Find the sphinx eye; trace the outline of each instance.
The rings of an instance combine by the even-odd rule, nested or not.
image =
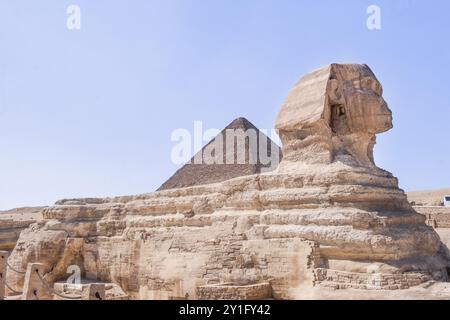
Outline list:
[[[365,89],[372,89],[373,91],[374,87],[374,84],[372,80],[373,79],[367,78],[365,78],[361,80],[361,87]]]
[[[378,82],[371,78],[365,78],[361,80],[361,88],[363,89],[367,89],[373,91],[378,94],[381,95],[382,93],[382,88],[380,84]]]

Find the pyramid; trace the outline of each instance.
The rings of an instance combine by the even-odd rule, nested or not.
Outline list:
[[[220,182],[237,177],[261,173],[274,170],[282,159],[282,153],[280,147],[245,118],[241,117],[234,120],[227,126],[213,139],[207,144],[189,161],[172,176],[158,188],[158,191],[169,189],[181,188]],[[223,161],[214,161],[214,163],[202,161],[202,156],[206,158],[206,154],[210,154],[217,159],[221,159]],[[244,140],[244,133],[256,138],[255,143],[251,143],[249,138]],[[215,151],[214,146],[223,147],[222,157]],[[228,140],[227,134],[231,132],[237,136],[232,140]],[[222,145],[214,145],[218,141],[223,141]],[[260,154],[260,150],[266,158],[262,158]],[[228,142],[234,141],[234,146]],[[264,148],[267,148],[267,152],[264,152]]]

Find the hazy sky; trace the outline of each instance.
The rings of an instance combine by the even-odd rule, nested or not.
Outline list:
[[[378,137],[375,158],[378,165],[392,172],[399,178],[401,187],[407,190],[450,187],[450,94],[450,18],[450,1],[379,1],[347,0],[343,1],[193,0],[123,0],[119,1],[107,0],[0,0],[0,210],[19,206],[49,204],[61,198],[92,196],[108,196],[152,192],[178,168],[170,159],[172,147],[171,134],[177,127],[193,130],[194,120],[201,120],[206,128],[222,128],[238,116],[245,116],[258,127],[271,129],[280,106],[291,87],[304,73],[333,62],[368,63],[384,86],[384,95],[394,114],[394,129]],[[381,30],[370,30],[366,27],[367,7],[376,3],[381,9]],[[66,8],[73,3],[81,8],[81,30],[68,30]]]

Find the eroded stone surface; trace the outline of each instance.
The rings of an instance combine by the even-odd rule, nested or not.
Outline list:
[[[46,207],[27,207],[23,208],[18,208],[10,210],[4,211],[0,211],[0,250],[12,250],[16,243],[22,230],[26,229],[30,225],[38,221],[42,220],[42,216],[41,212]]]

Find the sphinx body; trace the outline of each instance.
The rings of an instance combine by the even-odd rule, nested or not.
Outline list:
[[[425,218],[414,211],[395,177],[375,165],[373,157],[375,135],[392,128],[392,114],[382,96],[382,87],[367,65],[332,64],[304,76],[291,91],[281,109],[276,126],[283,144],[283,159],[276,171],[231,179],[221,183],[161,191],[143,195],[102,199],[63,200],[43,211],[44,220],[23,231],[9,261],[15,268],[24,268],[28,262],[40,262],[49,266],[48,279],[53,281],[65,278],[67,267],[74,264],[79,265],[85,278],[118,283],[132,298],[140,299],[221,297],[207,294],[209,286],[224,284],[242,285],[269,284],[273,298],[298,299],[308,297],[311,288],[319,288],[314,297],[320,298],[321,288],[374,290],[408,289],[430,280],[447,281],[448,260],[440,253],[440,239],[433,229],[424,223]],[[20,277],[7,275],[17,288],[22,285]],[[239,294],[225,296],[239,298]]]

